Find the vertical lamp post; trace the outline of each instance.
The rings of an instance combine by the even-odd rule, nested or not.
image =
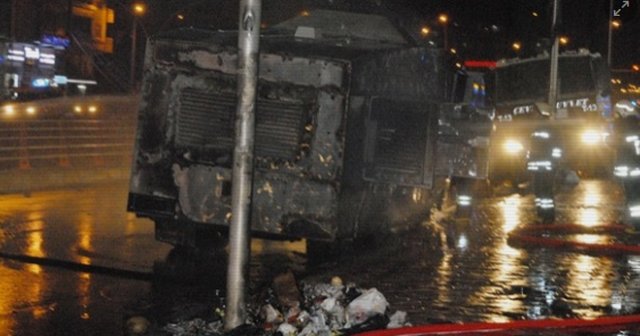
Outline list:
[[[609,67],[610,69],[611,67],[611,61],[612,45],[612,41],[613,15],[613,0],[609,0],[609,11],[608,30],[607,51],[607,63]]]
[[[443,26],[443,36],[444,40],[443,42],[443,46],[445,50],[449,50],[448,43],[448,23],[449,19],[447,15],[445,14],[441,14],[438,16],[438,20]]]
[[[245,323],[247,312],[245,300],[247,289],[247,281],[250,252],[250,228],[253,176],[253,160],[256,96],[258,77],[259,48],[261,21],[261,0],[240,0],[238,46],[237,94],[238,98],[235,127],[235,145],[233,159],[232,186],[232,216],[229,231],[229,260],[227,274],[227,291],[224,330],[231,330]]]
[[[612,49],[613,29],[619,29],[621,25],[621,22],[617,20],[610,20],[609,23],[608,31],[607,58],[607,63],[610,69],[611,67],[612,69]]]
[[[560,0],[554,0],[553,5],[553,13],[551,29],[552,38],[553,42],[551,50],[550,61],[549,91],[548,102],[551,108],[551,112],[552,118],[555,118],[557,110],[556,108],[558,95],[558,61],[560,42],[560,38],[558,35],[558,25],[560,5]]]
[[[17,11],[17,1],[19,0],[12,0],[11,3],[11,18],[10,29],[11,41],[16,41],[16,32],[17,26],[16,28],[18,14]]]
[[[138,17],[142,16],[146,11],[146,6],[142,3],[134,3],[132,9],[132,20],[131,43],[131,48],[130,71],[130,87],[132,92],[134,92],[136,88],[135,76],[136,60],[137,34],[137,23]]]

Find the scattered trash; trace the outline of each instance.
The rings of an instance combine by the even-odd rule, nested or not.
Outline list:
[[[265,323],[274,324],[278,324],[284,322],[284,319],[282,313],[276,309],[270,304],[266,304],[261,307],[260,313],[260,317]]]
[[[387,329],[392,329],[411,326],[411,324],[406,322],[407,313],[403,311],[397,311],[389,317],[390,322],[387,325]]]
[[[349,303],[347,312],[348,314],[348,322],[352,325],[360,324],[372,317],[376,315],[384,315],[389,305],[384,296],[376,289],[373,288],[366,291],[361,295]]]
[[[295,336],[299,333],[298,332],[297,328],[292,325],[287,323],[282,323],[278,328],[276,332],[278,335],[278,333],[283,336]]]
[[[248,332],[244,329],[251,328],[251,335],[298,336],[345,336],[371,330],[411,326],[406,321],[407,313],[400,310],[388,317],[389,304],[384,295],[375,288],[363,289],[352,283],[345,284],[340,277],[332,277],[329,283],[308,284],[303,282],[299,287],[292,272],[288,271],[275,277],[271,287],[257,301],[261,301],[256,305],[251,303],[248,308],[249,316],[242,333],[233,332],[224,335],[239,335]],[[198,318],[194,320],[170,323],[163,330],[174,336],[210,335],[215,336],[223,335],[223,324],[221,320],[210,322]]]
[[[184,321],[176,323],[170,323],[165,326],[163,330],[174,336],[218,336],[222,335],[224,330],[223,328],[224,326],[222,321],[217,321],[208,323],[202,319],[198,318],[190,321]]]

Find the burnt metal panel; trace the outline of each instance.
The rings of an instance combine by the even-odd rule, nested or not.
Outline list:
[[[236,102],[236,96],[222,95],[206,90],[191,88],[182,89],[180,97],[180,108],[178,112],[176,128],[176,144],[182,146],[209,147],[221,150],[232,151]],[[256,141],[255,151],[257,156],[261,156],[285,159],[294,159],[298,153],[305,119],[305,106],[300,102],[287,102],[258,99],[257,104],[255,133]]]
[[[325,180],[336,181],[338,178],[338,170],[342,167],[342,163],[344,147],[344,129],[345,116],[344,112],[345,106],[345,96],[338,92],[334,92],[320,91],[318,97],[318,109],[316,117],[316,127],[311,144],[311,154],[310,158],[311,162],[310,173],[316,178]]]
[[[366,121],[365,160],[364,179],[374,182],[389,183],[402,185],[432,187],[435,159],[435,142],[437,130],[434,126],[434,120],[437,120],[438,110],[436,105],[419,102],[402,101],[383,98],[376,98],[371,100],[369,114]]]
[[[259,78],[263,80],[273,82],[284,82],[296,85],[319,87],[329,87],[340,88],[344,86],[345,70],[344,63],[326,59],[297,57],[289,54],[264,54],[260,54]],[[178,43],[160,43],[153,51],[155,62],[173,67],[194,70],[213,71],[235,76],[237,69],[237,56],[234,48],[202,43],[192,43],[187,45]]]
[[[153,202],[145,210],[136,208],[141,202],[132,202],[130,210],[146,216],[166,216],[167,204],[175,204],[174,216],[178,221],[206,224],[215,229],[222,229],[230,222],[231,163],[236,102],[235,48],[208,43],[160,40],[152,43],[146,69],[145,92],[140,113],[139,144],[136,154],[136,171],[132,173],[132,194],[141,199],[161,197],[164,201],[161,214]],[[337,221],[336,208],[340,185],[338,178],[343,159],[345,106],[348,94],[347,81],[348,63],[343,61],[296,57],[289,55],[262,54],[261,58],[256,117],[256,162],[252,227],[253,233],[287,237],[303,237],[330,239],[335,236]]]
[[[450,70],[442,65],[444,57],[439,51],[425,48],[389,50],[382,52],[372,53],[356,59],[353,63],[352,93],[356,95],[373,96],[400,97],[416,100],[440,102],[445,101],[445,79]]]
[[[317,181],[312,181],[303,177],[268,171],[257,170],[254,179],[251,230],[271,234],[328,239],[334,238],[336,229],[337,190],[333,185]],[[178,201],[182,214],[192,221],[206,224],[229,225],[231,216],[231,195],[229,186],[231,182],[231,169],[195,164],[184,167],[173,165],[174,181],[180,190]],[[301,222],[305,223],[302,227],[295,224]],[[291,225],[295,228],[293,232]]]

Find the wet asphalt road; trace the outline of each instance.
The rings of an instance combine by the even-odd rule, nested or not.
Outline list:
[[[485,321],[499,322],[522,319],[585,317],[630,314],[640,311],[640,256],[585,253],[532,246],[513,246],[507,241],[508,234],[518,226],[536,223],[533,196],[508,192],[477,204],[469,220],[454,220],[449,209],[435,212],[411,234],[401,234],[382,244],[383,248],[363,252],[312,268],[305,266],[304,245],[299,242],[287,243],[257,241],[253,242],[252,291],[260,291],[274,273],[291,267],[301,280],[326,282],[331,276],[338,275],[363,287],[376,287],[387,297],[392,309],[406,310],[413,324],[438,322]],[[159,324],[178,318],[192,318],[218,304],[224,288],[224,268],[214,269],[208,284],[198,286],[151,281],[51,266],[46,262],[41,265],[0,259],[0,335],[119,335],[123,333],[124,320],[131,315],[142,314]],[[160,265],[170,251],[170,246],[154,241],[152,223],[125,212],[127,182],[121,181],[106,185],[20,195],[0,195],[0,253],[14,255],[23,255],[138,272],[153,279],[154,264]],[[557,223],[570,223],[588,226],[622,221],[622,193],[612,181],[584,180],[578,186],[561,191],[557,198],[558,210]],[[638,244],[639,238],[630,232],[619,234],[566,234],[563,239],[592,243],[624,241],[630,244]],[[453,245],[447,245],[446,233],[454,226],[456,234]]]

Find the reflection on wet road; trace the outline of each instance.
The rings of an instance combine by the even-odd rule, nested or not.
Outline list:
[[[77,335],[122,335],[125,318],[143,311],[160,320],[168,318],[177,305],[205,303],[211,304],[214,297],[224,290],[224,263],[211,265],[214,278],[204,289],[180,284],[150,282],[77,271],[60,268],[0,259],[0,335],[41,335],[54,334]],[[151,274],[156,273],[156,266],[164,263],[172,247],[155,240],[153,223],[149,220],[137,218],[126,211],[127,181],[81,189],[33,193],[28,197],[20,194],[0,196],[0,253],[38,257],[48,260],[58,260]],[[258,286],[275,273],[288,267],[300,272],[303,262],[304,242],[277,242],[254,240],[251,247],[255,257],[252,261],[251,273],[254,280],[253,287]]]
[[[338,275],[363,287],[375,287],[385,294],[393,309],[406,310],[413,324],[448,321],[487,321],[500,322],[525,319],[588,317],[637,313],[640,309],[640,256],[581,253],[540,246],[514,246],[507,236],[525,225],[538,225],[532,195],[514,194],[485,200],[475,208],[469,221],[453,220],[447,210],[436,212],[422,225],[427,229],[394,237],[380,249],[355,254],[340,261],[305,269],[302,242],[272,242],[255,240],[252,245],[252,290],[257,290],[279,271],[290,268],[305,281],[327,281],[330,276]],[[165,258],[171,247],[154,240],[152,222],[136,218],[125,212],[127,184],[123,182],[114,185],[75,190],[35,193],[29,197],[18,195],[0,196],[0,252],[66,260],[89,265],[97,265],[151,273],[154,263]],[[219,283],[214,295],[204,294],[197,288],[176,288],[134,280],[2,260],[0,268],[0,334],[42,335],[53,329],[58,333],[114,335],[121,334],[123,320],[127,317],[130,305],[145,302],[152,306],[163,300],[163,308],[149,308],[158,320],[170,319],[178,304],[212,305],[212,300],[225,287]],[[620,222],[622,218],[622,193],[612,181],[587,180],[570,189],[562,190],[557,197],[557,224],[576,224],[587,227]],[[589,233],[547,234],[583,243],[639,242],[637,235],[626,233]],[[448,244],[445,236],[455,231],[454,244]],[[224,271],[218,266],[217,273],[222,280]]]
[[[154,261],[165,257],[168,247],[155,241],[151,222],[137,219],[124,211],[126,205],[123,186],[103,186],[93,189],[35,193],[29,197],[21,195],[0,195],[0,250],[4,253],[71,261],[88,265],[94,264],[144,272],[150,271]],[[101,334],[119,335],[122,331],[122,320],[125,315],[125,305],[149,291],[149,283],[137,281],[127,281],[99,275],[58,269],[34,264],[26,264],[5,260],[0,266],[0,335],[42,335],[54,333],[74,335]]]
[[[434,215],[426,226],[437,229],[435,237],[423,236],[423,242],[404,243],[411,249],[400,259],[389,255],[384,262],[377,261],[375,271],[358,273],[352,270],[337,271],[340,275],[367,286],[375,286],[387,295],[394,308],[407,310],[413,323],[426,323],[436,321],[485,321],[500,322],[523,319],[586,317],[638,313],[640,306],[640,257],[631,255],[604,255],[596,253],[580,253],[541,246],[511,246],[507,234],[520,227],[530,225],[541,225],[536,216],[533,196],[513,194],[488,200],[477,206],[469,221],[454,220],[441,214]],[[610,181],[585,180],[575,187],[562,190],[557,197],[557,224],[576,224],[586,227],[622,222],[623,218],[623,196],[617,185]],[[624,241],[638,244],[638,237],[628,232],[618,232],[616,237],[610,233],[571,233],[556,237],[586,243],[608,243]],[[447,245],[443,236],[451,225],[456,226],[456,243]]]

